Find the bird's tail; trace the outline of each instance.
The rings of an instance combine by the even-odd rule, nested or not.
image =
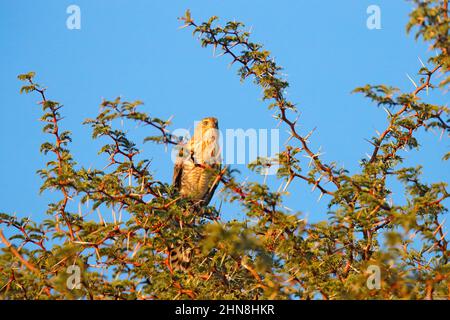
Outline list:
[[[189,267],[192,257],[193,250],[192,248],[187,246],[177,245],[176,246],[172,245],[169,249],[169,258],[170,266],[173,271],[186,271]]]

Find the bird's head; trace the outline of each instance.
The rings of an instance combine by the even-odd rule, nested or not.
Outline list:
[[[219,134],[218,122],[217,118],[211,117],[206,117],[201,120],[197,125],[195,129],[194,134],[192,141],[194,143],[199,143],[202,141],[217,141]]]
[[[194,133],[191,139],[187,144],[188,151],[190,149],[189,155],[192,151],[195,155],[195,160],[201,163],[220,163],[221,160],[220,155],[221,154],[220,147],[220,134],[218,126],[218,119],[213,117],[206,117],[201,120],[196,126]]]
[[[203,118],[199,124],[203,129],[210,129],[208,128],[218,129],[218,122],[217,118],[211,117],[205,117],[207,118]]]

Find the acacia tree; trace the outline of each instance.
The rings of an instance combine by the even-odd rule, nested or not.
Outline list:
[[[228,168],[215,173],[221,181],[226,201],[238,203],[246,218],[241,221],[221,221],[218,209],[212,206],[193,216],[188,200],[180,198],[176,190],[153,175],[149,161],[141,158],[138,146],[116,125],[117,120],[135,122],[156,133],[144,140],[157,144],[176,145],[181,141],[169,132],[170,122],[150,115],[142,110],[140,101],[129,102],[119,99],[101,102],[101,111],[96,118],[84,121],[92,130],[92,138],[105,142],[99,153],[107,155],[108,161],[103,169],[88,169],[76,163],[70,152],[71,133],[62,129],[61,104],[47,98],[47,90],[35,82],[35,74],[31,72],[18,76],[24,83],[21,92],[38,94],[42,110],[43,131],[51,138],[41,146],[41,151],[50,158],[46,168],[38,171],[43,180],[41,191],[50,190],[60,195],[58,200],[48,205],[49,218],[39,223],[4,213],[0,214],[0,239],[3,245],[0,257],[0,298],[5,299],[256,299],[368,299],[417,299],[450,298],[450,272],[448,239],[444,230],[443,216],[447,210],[442,202],[449,197],[445,182],[426,184],[421,179],[421,168],[404,166],[405,149],[419,149],[418,131],[434,128],[449,134],[448,107],[431,103],[423,93],[430,90],[445,90],[450,81],[448,0],[414,0],[415,6],[406,29],[430,44],[438,53],[418,70],[420,81],[411,93],[386,85],[369,85],[354,89],[387,111],[386,128],[370,140],[370,158],[360,160],[360,171],[352,173],[338,167],[337,163],[326,163],[310,145],[311,133],[298,131],[297,107],[283,93],[288,84],[281,74],[281,69],[263,46],[250,40],[250,34],[241,22],[228,22],[221,27],[216,16],[198,25],[187,11],[181,21],[199,37],[202,46],[221,50],[238,69],[241,80],[252,79],[261,89],[270,109],[276,110],[277,120],[290,130],[290,142],[274,159],[260,158],[248,167],[260,171],[275,164],[279,165],[277,177],[285,183],[282,191],[271,190],[264,184],[243,182]],[[315,224],[301,219],[301,214],[287,211],[283,205],[284,196],[294,179],[309,184],[328,202],[329,218]],[[190,268],[185,272],[171,270],[167,260],[168,248],[182,239],[196,248]],[[403,183],[405,204],[395,204],[390,196],[393,179]],[[380,269],[380,286],[366,286],[372,265]],[[73,203],[87,204],[92,210],[90,215],[80,215]],[[107,223],[101,214],[106,210],[114,210],[114,222]],[[81,283],[72,281],[78,269]],[[309,165],[300,160],[304,154],[309,158]],[[437,72],[441,74],[440,84],[435,81]]]

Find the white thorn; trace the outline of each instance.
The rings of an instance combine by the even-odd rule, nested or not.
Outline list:
[[[421,64],[425,69],[426,67],[425,65],[419,56],[418,58]]]
[[[406,75],[413,84],[415,87],[416,89],[418,87],[414,80],[410,77],[408,73],[406,73]]]

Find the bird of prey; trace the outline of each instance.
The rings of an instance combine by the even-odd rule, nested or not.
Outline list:
[[[199,124],[195,128],[193,137],[181,148],[175,163],[173,178],[173,187],[178,190],[181,196],[192,201],[195,215],[195,212],[208,205],[219,183],[217,172],[221,169],[221,155],[219,141],[218,120],[212,117],[208,117],[201,120]],[[192,248],[181,245],[170,248],[169,252],[170,256],[170,263],[173,270],[186,270],[189,265],[192,254]]]

